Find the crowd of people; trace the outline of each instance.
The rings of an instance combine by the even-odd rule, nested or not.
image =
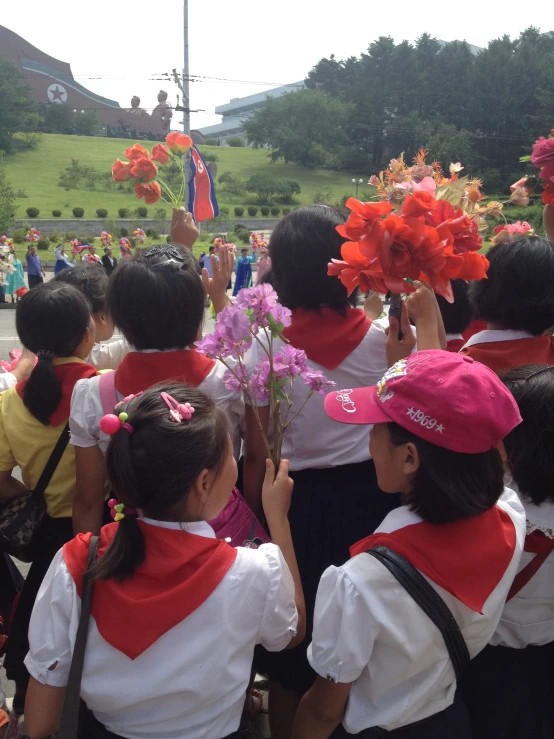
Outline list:
[[[13,711],[23,715],[30,739],[56,735],[71,682],[70,672],[85,595],[94,582],[80,690],[82,703],[78,736],[87,739],[218,739],[241,736],[262,701],[252,685],[256,672],[268,677],[271,739],[323,739],[356,735],[369,739],[390,735],[398,739],[553,739],[554,726],[554,206],[545,207],[545,237],[528,236],[491,247],[488,279],[470,284],[454,280],[452,305],[421,284],[404,300],[400,318],[384,316],[381,296],[348,295],[340,280],[327,274],[329,261],[341,258],[343,214],[331,207],[311,206],[297,209],[279,222],[269,241],[270,266],[260,279],[293,314],[277,345],[296,347],[337,387],[325,397],[315,395],[306,405],[296,392],[278,470],[268,458],[261,431],[271,428],[270,407],[261,401],[257,412],[223,380],[227,367],[195,350],[203,329],[206,295],[217,314],[228,305],[234,257],[224,245],[199,265],[191,252],[198,233],[189,213],[174,212],[171,243],[136,250],[132,258],[59,269],[53,280],[38,284],[17,303],[16,328],[25,350],[16,369],[0,378],[0,500],[5,503],[35,488],[56,446],[64,449],[45,492],[47,514],[38,533],[33,563],[21,591],[8,556],[0,559],[1,606],[12,615],[4,661],[8,678],[16,683]],[[229,533],[232,501],[249,505],[258,536],[236,544]],[[241,288],[252,282],[252,258],[244,254],[235,278]],[[263,356],[263,342],[254,342],[247,363],[254,368]]]

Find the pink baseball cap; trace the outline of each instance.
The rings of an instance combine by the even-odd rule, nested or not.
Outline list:
[[[335,421],[351,424],[373,424],[394,422],[419,437],[436,445],[456,452],[472,454],[486,452],[511,432],[522,420],[518,407],[512,395],[493,371],[470,357],[440,350],[419,351],[391,366],[377,386],[331,392],[325,398],[326,413]]]

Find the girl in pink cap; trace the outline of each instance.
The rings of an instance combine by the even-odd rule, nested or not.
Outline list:
[[[522,421],[516,402],[497,376],[483,365],[458,354],[432,350],[419,352],[395,364],[375,387],[343,390],[329,394],[324,404],[331,419],[348,424],[374,424],[370,432],[370,448],[380,488],[387,493],[402,492],[404,505],[389,514],[374,534],[351,547],[351,559],[340,567],[329,567],[322,576],[317,595],[312,639],[307,659],[319,677],[300,703],[293,734],[293,739],[319,739],[357,734],[369,738],[386,733],[398,739],[472,739],[467,712],[457,693],[457,682],[470,662],[488,643],[498,624],[507,595],[518,568],[525,535],[525,513],[516,493],[504,487],[502,460],[497,446]]]

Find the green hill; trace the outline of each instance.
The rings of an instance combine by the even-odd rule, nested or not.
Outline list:
[[[71,218],[73,207],[84,207],[86,217],[96,217],[96,209],[105,207],[111,217],[117,217],[118,208],[134,209],[141,204],[131,193],[117,191],[116,184],[97,182],[93,188],[83,180],[76,190],[58,186],[59,178],[64,169],[72,164],[72,159],[78,160],[80,167],[89,167],[99,172],[109,173],[115,159],[123,158],[123,150],[134,143],[130,140],[43,134],[37,148],[20,152],[5,158],[7,176],[18,196],[19,218],[26,218],[25,211],[29,206],[39,208],[41,218],[50,218],[52,210],[61,210],[63,218]],[[271,164],[266,150],[224,147],[201,147],[203,152],[217,155],[218,176],[227,171],[244,179],[259,173],[297,181],[302,189],[301,195],[295,196],[295,205],[312,203],[317,193],[329,195],[331,204],[338,201],[346,194],[354,194],[355,190],[351,182],[354,173],[325,170],[308,170],[293,164]],[[231,208],[235,206],[259,205],[254,194],[249,193],[241,197],[231,197],[218,185],[217,190],[219,205]],[[148,147],[148,142],[140,142]],[[364,176],[356,172],[356,177]],[[277,202],[280,207],[288,207]]]

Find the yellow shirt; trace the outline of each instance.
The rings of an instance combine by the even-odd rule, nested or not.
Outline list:
[[[30,489],[34,489],[55,446],[65,426],[65,422],[55,427],[42,425],[26,408],[15,387],[0,394],[0,471],[10,471],[17,466],[21,467],[23,483]],[[55,518],[71,517],[73,500],[76,484],[75,455],[74,447],[69,443],[45,493],[48,516]],[[61,364],[83,361],[74,357],[55,359],[53,364]]]

